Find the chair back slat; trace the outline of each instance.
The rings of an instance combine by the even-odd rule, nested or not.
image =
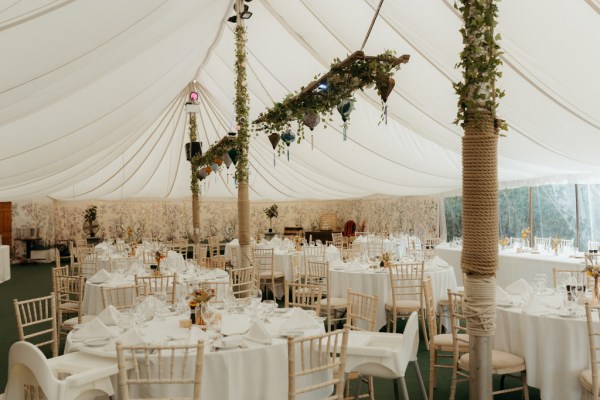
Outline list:
[[[353,291],[352,289],[348,289],[347,296],[348,301],[347,306],[347,314],[346,325],[352,330],[365,330],[357,325],[360,320],[367,325],[366,331],[375,331],[376,318],[377,308],[379,300],[379,295],[370,295]]]
[[[13,299],[13,303],[17,325],[18,335],[20,341],[27,341],[39,347],[50,346],[53,358],[58,355],[58,336],[56,314],[57,314],[55,293],[52,293],[48,296],[20,301]]]

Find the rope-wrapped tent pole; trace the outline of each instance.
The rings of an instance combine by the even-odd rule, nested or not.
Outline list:
[[[466,298],[465,313],[468,318],[468,329],[470,334],[477,336],[493,336],[495,328],[495,275],[498,263],[498,194],[497,171],[497,150],[498,136],[495,131],[493,117],[488,110],[482,110],[474,115],[467,114],[465,125],[465,134],[463,138],[463,222],[463,246],[461,262],[462,271],[466,274],[465,291]]]
[[[456,123],[462,122],[464,129],[462,162],[463,166],[462,229],[463,241],[461,267],[465,277],[465,312],[469,336],[470,370],[470,398],[485,400],[492,399],[492,343],[495,330],[495,275],[498,264],[498,207],[497,152],[499,129],[506,129],[504,121],[496,118],[497,100],[505,94],[494,85],[500,73],[497,69],[501,63],[499,47],[496,42],[500,37],[494,34],[498,9],[494,0],[459,0],[455,6],[463,17],[464,25],[461,31],[464,47],[459,64],[463,69],[463,81],[453,84],[460,99]]]

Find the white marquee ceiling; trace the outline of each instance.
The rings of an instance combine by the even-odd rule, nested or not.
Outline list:
[[[0,5],[0,200],[47,196],[59,199],[185,198],[189,196],[190,167],[183,154],[188,130],[184,105],[193,79],[200,89],[199,135],[205,149],[232,129],[234,80],[234,25],[225,21],[232,13],[233,0],[77,0],[9,0]],[[381,104],[373,89],[360,94],[351,119],[348,141],[343,142],[338,115],[327,129],[315,128],[313,149],[310,139],[290,147],[290,161],[281,155],[273,168],[273,150],[264,134],[251,139],[251,200],[341,199],[374,196],[426,195],[458,189],[461,182],[461,129],[453,124],[457,101],[451,83],[461,78],[455,67],[461,47],[460,19],[449,0],[387,0],[364,50],[373,56],[391,48],[412,58],[396,75],[396,86],[388,101],[389,123],[379,125]],[[499,179],[505,186],[525,182],[594,181],[600,170],[600,51],[600,3],[596,0],[553,1],[544,0],[499,2],[504,67],[500,86],[507,91],[499,112],[511,127],[499,144]],[[328,69],[334,57],[343,58],[359,48],[379,0],[256,0],[248,3],[254,15],[248,21],[248,84],[252,118]],[[231,169],[212,176],[203,182],[204,198],[234,198],[237,194]]]

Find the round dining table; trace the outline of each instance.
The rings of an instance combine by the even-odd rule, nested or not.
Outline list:
[[[193,343],[198,340],[206,341],[202,379],[202,398],[226,400],[242,399],[255,400],[278,400],[286,398],[288,393],[287,339],[285,329],[293,309],[279,309],[268,321],[263,323],[272,340],[270,344],[261,343],[249,339],[247,333],[251,326],[251,317],[244,313],[223,312],[221,333],[230,338],[239,336],[235,346],[221,346],[197,325],[187,328],[180,327],[180,320],[189,319],[189,313],[167,316],[162,319],[148,320],[140,330],[140,337],[145,343],[160,344],[178,344]],[[130,333],[120,333],[118,326],[107,326],[113,336],[103,340],[78,340],[73,332],[68,335],[64,353],[79,351],[110,358],[116,359],[115,341],[120,340],[119,336]],[[295,330],[294,334],[309,336],[325,333],[322,320],[315,318],[313,325],[302,330]],[[167,396],[181,396],[185,394],[181,384],[161,394]],[[136,394],[140,396],[149,395],[148,388],[139,388]],[[118,391],[118,378],[116,374],[112,379],[116,394]],[[313,378],[308,378],[307,384],[313,384]],[[188,365],[193,365],[193,360],[188,360]],[[193,367],[188,373],[193,375]],[[157,396],[154,388],[152,395]],[[311,400],[316,397],[306,397]]]
[[[376,317],[376,328],[379,329],[386,324],[385,305],[386,301],[392,301],[390,277],[388,269],[383,268],[374,270],[365,265],[362,266],[349,263],[338,264],[334,263],[330,268],[330,288],[332,296],[346,298],[348,289],[358,292],[371,295],[379,295],[379,300]],[[456,290],[457,284],[453,267],[443,267],[432,265],[425,265],[425,277],[431,277],[434,293],[434,301],[436,305],[439,298],[447,298],[447,289]]]
[[[571,315],[561,308],[564,295],[554,294],[554,290],[547,290],[546,294],[539,296],[541,306],[535,311],[529,313],[514,296],[515,302],[496,307],[496,330],[494,340],[494,348],[521,356],[526,360],[528,385],[540,389],[540,397],[545,400],[581,399],[583,391],[578,377],[582,370],[590,368],[589,342],[584,307],[580,304],[575,314]]]

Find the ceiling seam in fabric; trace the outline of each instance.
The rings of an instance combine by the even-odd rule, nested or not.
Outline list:
[[[11,20],[4,21],[0,21],[0,32],[5,30],[19,25],[26,22],[33,20],[46,14],[57,10],[75,1],[76,0],[65,0],[53,6],[39,7],[35,13],[31,9],[30,13],[31,15],[24,16],[16,21],[8,23]],[[3,12],[9,8],[4,8]],[[18,16],[13,18],[14,19],[22,16]]]

